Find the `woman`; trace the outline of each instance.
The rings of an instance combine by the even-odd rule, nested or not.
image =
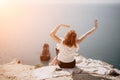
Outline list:
[[[73,55],[76,51],[78,47],[79,44],[89,35],[96,30],[98,25],[97,20],[95,20],[94,23],[94,27],[87,32],[79,38],[77,38],[77,35],[75,31],[73,30],[68,31],[65,36],[64,39],[62,39],[56,35],[57,31],[62,27],[69,28],[70,26],[69,25],[61,24],[53,29],[53,30],[50,34],[50,35],[54,41],[55,40],[58,44],[59,42],[59,54],[55,57],[51,63],[51,65],[55,65],[58,64],[60,68],[74,68],[76,63],[76,62]]]

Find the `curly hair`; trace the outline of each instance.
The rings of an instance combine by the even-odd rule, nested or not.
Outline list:
[[[70,30],[70,32],[69,30],[65,36],[65,39],[63,40],[63,44],[69,47],[74,47],[72,46],[77,47],[76,43],[76,39],[77,35],[75,31],[74,30]]]

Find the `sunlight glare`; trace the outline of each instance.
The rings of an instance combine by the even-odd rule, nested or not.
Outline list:
[[[9,1],[10,0],[0,0],[0,7],[4,7],[4,6],[8,5]]]

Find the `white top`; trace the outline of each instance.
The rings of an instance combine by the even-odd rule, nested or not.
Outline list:
[[[78,45],[76,49],[75,47],[70,47],[72,48],[65,46],[62,42],[59,44],[57,44],[57,48],[59,49],[59,53],[57,59],[60,61],[67,63],[74,61],[74,56],[73,58],[74,53],[78,50]]]

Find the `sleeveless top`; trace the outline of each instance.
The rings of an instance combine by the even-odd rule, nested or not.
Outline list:
[[[57,59],[57,60],[67,63],[74,61],[74,56],[73,56],[76,51],[78,51],[78,46],[77,44],[77,48],[73,47],[67,47],[67,46],[62,43],[64,42],[59,43],[61,44],[57,44],[57,49],[59,49],[59,53]]]

